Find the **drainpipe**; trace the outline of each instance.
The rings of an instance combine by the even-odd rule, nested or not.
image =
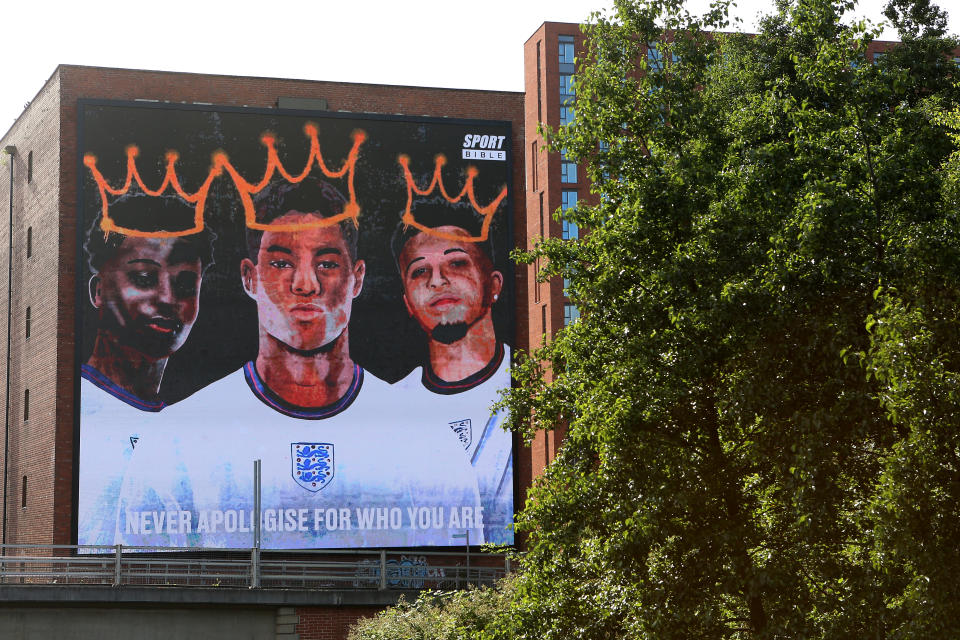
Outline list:
[[[6,373],[4,442],[3,495],[3,509],[2,544],[6,545],[7,539],[8,467],[10,418],[10,386],[12,327],[12,279],[13,263],[12,259],[13,243],[12,237],[14,192],[13,188],[14,170],[14,158],[17,152],[16,145],[8,145],[3,149],[9,157],[10,164],[9,179],[9,206],[8,229],[8,285]],[[6,555],[6,546],[2,550],[2,555]]]

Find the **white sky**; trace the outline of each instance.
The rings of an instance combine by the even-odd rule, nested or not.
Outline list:
[[[289,0],[258,6],[248,2],[218,3],[202,0],[55,2],[48,0],[14,0],[2,11],[5,29],[0,67],[3,89],[0,98],[0,131],[5,133],[59,63],[126,68],[391,84],[522,91],[522,45],[543,21],[582,22],[592,11],[612,6],[612,0],[484,0],[469,3],[452,0],[347,0],[343,2]],[[734,14],[742,18],[742,31],[754,31],[756,14],[771,12],[774,0],[739,0]],[[856,14],[880,22],[883,0],[862,0]],[[703,11],[709,0],[690,0],[691,12]],[[960,8],[951,17],[951,32],[960,32]],[[895,34],[887,32],[882,37],[893,40]],[[943,7],[953,0],[939,0]]]

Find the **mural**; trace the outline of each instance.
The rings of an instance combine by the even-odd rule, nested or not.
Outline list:
[[[452,546],[468,531],[472,542],[513,543],[513,440],[490,407],[509,380],[510,345],[514,334],[510,207],[510,131],[508,123],[84,101],[80,128],[82,261],[79,279],[78,544],[247,549],[254,544],[253,460],[262,460],[261,542],[264,549]]]

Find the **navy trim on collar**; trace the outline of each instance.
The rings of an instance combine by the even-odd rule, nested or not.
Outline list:
[[[301,407],[288,403],[282,399],[266,385],[257,372],[253,361],[249,361],[243,367],[243,371],[246,382],[256,397],[269,407],[284,415],[300,419],[317,420],[333,417],[346,409],[351,405],[358,395],[363,383],[364,371],[358,364],[354,364],[354,375],[350,386],[344,396],[332,404],[321,407]]]
[[[467,391],[490,379],[499,368],[503,360],[505,351],[502,343],[498,342],[495,354],[492,360],[480,370],[462,380],[450,382],[441,379],[431,370],[429,362],[423,366],[422,383],[428,390],[438,394],[451,395]]]
[[[168,405],[164,402],[160,401],[154,402],[145,401],[118,385],[108,378],[102,372],[87,364],[81,364],[81,376],[102,390],[128,405],[142,411],[149,412],[159,412]]]

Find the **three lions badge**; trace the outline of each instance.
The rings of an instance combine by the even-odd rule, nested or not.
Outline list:
[[[297,484],[307,490],[315,492],[324,488],[334,478],[334,445],[329,443],[291,443],[291,449],[292,475]]]

